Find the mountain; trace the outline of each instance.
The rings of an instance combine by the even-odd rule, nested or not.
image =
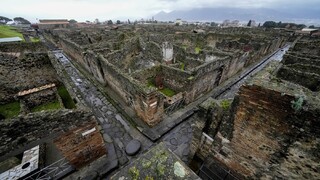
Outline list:
[[[174,11],[167,13],[162,11],[155,15],[154,18],[161,21],[169,21],[169,20],[173,21],[179,18],[189,21],[222,21],[226,19],[243,21],[247,21],[251,19],[258,21],[274,20],[275,21],[288,21],[293,19],[306,18],[313,18],[318,19],[317,14],[318,16],[319,12],[312,12],[308,11],[308,16],[306,17],[303,11],[297,12],[292,11],[288,12],[281,10],[277,10],[265,8],[247,8],[249,9],[243,8],[196,8],[198,9],[184,10],[180,10]]]

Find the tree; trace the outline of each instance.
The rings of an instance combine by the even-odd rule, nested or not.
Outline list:
[[[94,22],[96,23],[94,24],[101,24],[98,18],[96,18]]]
[[[71,24],[73,24],[77,23],[77,21],[73,19],[69,20],[70,25]]]
[[[309,28],[315,28],[315,26],[314,25],[310,25]]]
[[[121,24],[120,20],[118,20],[117,19],[116,24]]]
[[[263,25],[263,27],[269,28],[273,28],[277,27],[277,23],[273,21],[266,21]]]
[[[247,25],[249,27],[251,27],[252,20],[249,20],[249,21]]]
[[[10,21],[12,21],[12,19],[2,16],[0,16],[0,24],[5,24]]]
[[[17,24],[31,24],[29,21],[21,17],[15,17],[14,20]]]
[[[112,25],[113,24],[112,20],[108,20],[107,24],[110,25]]]
[[[214,27],[218,26],[218,24],[214,22],[212,22],[211,21],[210,26]]]

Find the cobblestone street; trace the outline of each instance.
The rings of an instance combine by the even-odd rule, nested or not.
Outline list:
[[[88,107],[90,107],[92,111],[98,120],[102,128],[101,131],[103,133],[103,137],[106,143],[112,143],[115,145],[116,153],[120,165],[127,163],[129,157],[126,155],[125,150],[126,145],[133,139],[136,139],[140,141],[142,145],[141,148],[141,152],[147,149],[153,144],[150,140],[145,137],[123,119],[121,115],[105,97],[99,92],[97,88],[78,71],[68,59],[61,51],[55,51],[54,53],[56,57],[59,61],[66,72],[71,79],[73,84],[78,88],[81,95]]]

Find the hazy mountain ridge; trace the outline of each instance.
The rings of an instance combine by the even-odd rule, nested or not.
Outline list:
[[[244,8],[200,8],[196,9],[181,11],[183,10],[177,11],[173,11],[168,13],[161,11],[153,17],[158,20],[164,21],[175,20],[178,18],[189,21],[222,21],[226,19],[232,20],[236,19],[240,21],[248,21],[249,19],[253,19],[260,22],[269,20],[282,21],[288,21],[296,19],[319,19],[319,12],[315,11],[298,11],[300,10],[295,11],[291,9],[290,12],[285,12],[281,10],[277,10],[265,8],[248,9]]]

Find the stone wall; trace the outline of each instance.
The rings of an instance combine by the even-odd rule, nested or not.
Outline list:
[[[0,121],[0,129],[1,127],[0,136],[1,139],[0,144],[0,157],[10,152],[22,150],[27,148],[31,144],[37,145],[43,139],[50,138],[54,138],[62,132],[66,132],[80,125],[85,123],[89,120],[95,119],[94,118],[91,113],[86,112],[82,110],[68,110],[63,109],[55,111],[47,111],[35,113],[32,113],[5,121]]]
[[[46,45],[45,47],[44,44],[40,42],[25,42],[23,43],[10,43],[0,44],[0,52],[22,52],[20,53],[27,52],[42,52],[47,51]]]
[[[52,83],[59,84],[59,81],[56,74],[55,70],[52,66],[48,57],[46,53],[24,53],[18,58],[8,58],[3,59],[0,63],[0,70],[1,74],[0,79],[0,101],[9,102],[13,100],[15,95],[20,91],[30,89]]]

